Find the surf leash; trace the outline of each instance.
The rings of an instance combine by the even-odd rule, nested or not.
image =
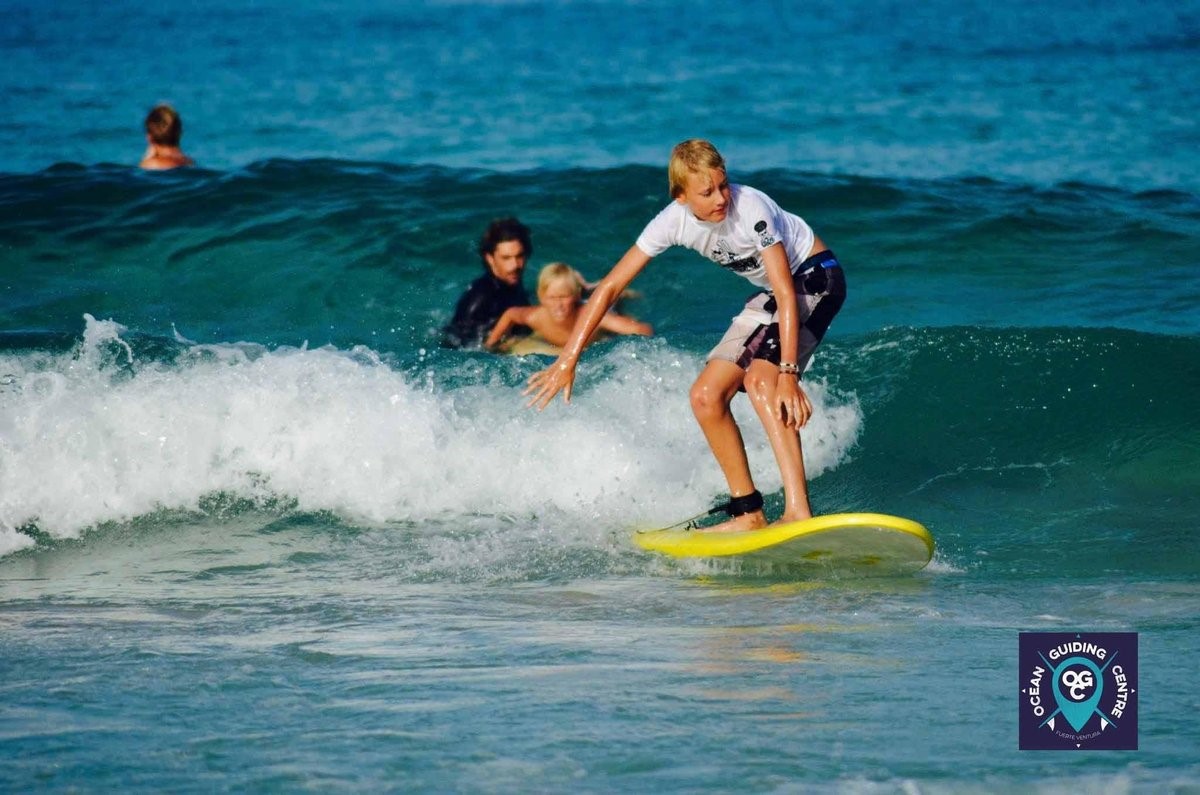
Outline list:
[[[731,518],[762,509],[764,504],[762,493],[756,490],[749,494],[734,498],[697,515],[660,529],[665,530],[671,530],[682,526],[685,531],[689,531],[699,528],[698,521],[718,513],[725,513]],[[653,532],[651,531],[637,531],[640,532]]]

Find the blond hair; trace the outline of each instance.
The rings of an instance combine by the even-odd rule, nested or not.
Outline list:
[[[712,143],[702,139],[689,139],[678,144],[673,148],[668,167],[669,186],[671,198],[679,198],[685,191],[688,174],[704,174],[713,169],[726,170],[725,161]]]
[[[537,293],[540,298],[553,284],[560,281],[568,281],[577,298],[582,296],[584,288],[584,281],[581,275],[573,268],[564,262],[555,262],[544,266],[539,273],[537,285]]]

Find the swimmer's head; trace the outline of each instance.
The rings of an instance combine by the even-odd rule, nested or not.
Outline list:
[[[546,309],[557,322],[568,321],[580,303],[584,287],[582,276],[573,268],[565,263],[557,262],[544,266],[539,275],[537,291],[539,304]]]
[[[151,143],[161,146],[179,147],[183,129],[181,117],[170,105],[160,104],[151,110],[144,122],[147,135]]]

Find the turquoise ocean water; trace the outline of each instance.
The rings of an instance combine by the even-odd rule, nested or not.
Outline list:
[[[1198,792],[1197,663],[1200,478],[1200,93],[1200,3],[931,3],[401,2],[6,3],[0,15],[0,783],[2,791],[763,792]],[[535,230],[531,274],[556,259],[599,277],[666,201],[665,157],[678,139],[714,139],[738,181],[757,186],[809,221],[845,262],[851,295],[804,379],[818,412],[803,434],[816,510],[894,512],[927,524],[939,545],[931,567],[903,580],[806,578],[660,560],[632,547],[629,529],[677,522],[721,498],[723,482],[689,413],[686,390],[747,286],[691,253],[671,252],[649,266],[627,311],[655,324],[656,337],[600,342],[585,356],[572,406],[524,411],[519,387],[545,360],[439,349],[436,332],[479,267],[473,248],[490,218],[515,213]],[[1139,633],[1139,751],[1066,753],[1017,750],[1019,631]],[[196,170],[140,174],[141,118],[161,99],[179,107]],[[782,503],[769,449],[747,406],[739,405],[753,466],[773,511]]]

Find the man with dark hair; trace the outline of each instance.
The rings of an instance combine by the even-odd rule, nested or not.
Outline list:
[[[530,300],[522,282],[523,271],[532,252],[530,229],[515,218],[510,217],[493,221],[481,237],[479,251],[485,272],[472,283],[457,303],[453,318],[444,330],[442,343],[444,347],[456,348],[479,345],[504,312],[511,307],[530,305]],[[518,329],[518,333],[528,333],[528,329]]]

